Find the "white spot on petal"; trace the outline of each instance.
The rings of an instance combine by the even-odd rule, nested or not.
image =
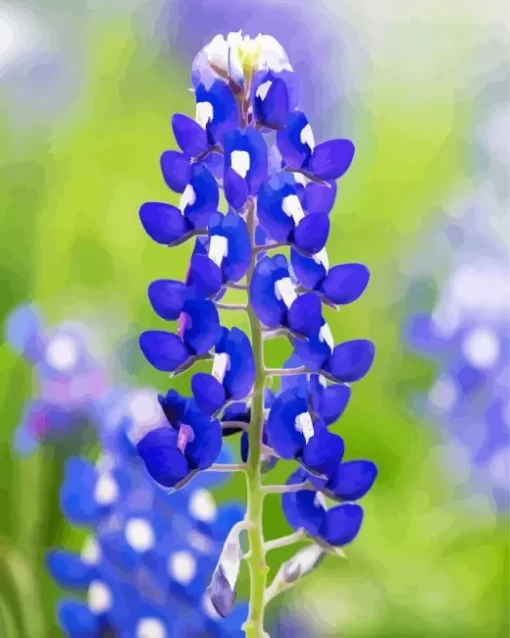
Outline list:
[[[75,339],[68,335],[60,335],[53,338],[48,344],[46,348],[45,357],[48,364],[56,370],[62,372],[71,371],[78,361],[79,355],[79,350]]]
[[[183,585],[189,584],[195,576],[196,572],[196,562],[191,552],[184,550],[171,554],[169,561],[169,567],[168,567],[170,575],[178,582]]]
[[[179,208],[183,214],[187,206],[191,206],[195,203],[196,199],[196,194],[191,184],[188,184],[185,189],[181,196],[179,206]]]
[[[95,614],[98,615],[105,613],[111,608],[113,600],[111,591],[107,585],[101,581],[92,581],[89,587],[87,600],[90,611]]]
[[[234,150],[231,154],[231,166],[234,171],[244,179],[246,176],[250,168],[250,157],[248,151],[238,150]]]
[[[324,323],[319,331],[319,340],[327,344],[331,351],[334,349],[334,339],[330,328],[327,323]]]
[[[301,143],[308,146],[313,153],[315,146],[315,142],[313,132],[311,127],[308,122],[301,131],[300,135],[300,139]]]
[[[328,255],[325,247],[322,250],[317,253],[313,255],[313,259],[317,264],[322,265],[326,272],[326,274],[329,270],[329,262]]]
[[[125,528],[125,537],[128,544],[136,551],[142,553],[151,549],[155,543],[155,537],[153,529],[148,520],[140,518],[133,518],[128,521]]]
[[[475,367],[483,370],[487,370],[494,366],[498,360],[500,349],[498,336],[492,330],[484,328],[476,328],[467,334],[462,344],[462,351],[467,360]]]
[[[222,235],[211,235],[210,242],[208,254],[209,258],[218,266],[221,267],[222,261],[227,256],[228,252],[228,242],[227,238]]]
[[[267,81],[259,85],[256,92],[256,97],[260,98],[262,101],[266,98],[269,91],[273,83],[271,80],[267,80]]]
[[[161,620],[154,618],[144,618],[139,621],[137,625],[136,632],[136,638],[166,638],[167,634],[165,627]]]
[[[208,122],[212,121],[214,116],[214,111],[213,106],[210,102],[205,101],[196,103],[196,121],[201,127],[205,129]]]
[[[206,488],[195,490],[191,495],[188,508],[191,515],[200,521],[207,522],[211,522],[215,520],[217,515],[217,507],[213,496]]]
[[[117,501],[119,497],[119,488],[117,483],[109,472],[100,474],[95,486],[94,493],[94,498],[99,505],[110,505]]]
[[[309,441],[315,434],[312,420],[310,414],[307,412],[298,415],[295,420],[295,428],[297,431],[302,433],[307,444]]]
[[[284,213],[288,216],[292,218],[296,226],[298,225],[301,220],[305,217],[300,201],[297,195],[289,195],[283,198],[282,205],[282,209]]]
[[[211,373],[213,377],[217,379],[221,383],[222,383],[226,373],[230,366],[230,356],[226,353],[218,353],[214,355],[212,371]]]
[[[288,309],[297,298],[297,294],[295,290],[295,287],[289,276],[276,281],[275,286],[275,294],[278,299],[283,301]]]

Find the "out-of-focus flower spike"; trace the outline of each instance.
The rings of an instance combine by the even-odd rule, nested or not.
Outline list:
[[[5,338],[7,342],[18,354],[26,356],[32,361],[37,359],[42,347],[41,336],[41,332],[43,328],[43,320],[37,308],[33,304],[28,304],[19,307],[12,311],[8,316],[5,323]]]
[[[243,554],[241,544],[240,536],[245,527],[245,523],[238,523],[232,529],[227,537],[216,568],[213,574],[210,585],[207,591],[212,604],[219,615],[224,618],[229,615],[232,610],[236,597],[236,586]]]

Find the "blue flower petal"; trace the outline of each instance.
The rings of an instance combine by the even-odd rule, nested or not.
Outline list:
[[[307,336],[311,335],[319,330],[322,322],[322,311],[320,299],[313,293],[306,293],[298,296],[289,309],[287,315],[287,322],[289,326],[295,333]]]
[[[317,177],[324,180],[332,180],[340,178],[348,169],[352,162],[354,155],[354,145],[350,140],[344,139],[335,139],[318,145],[314,150],[306,168]]]
[[[286,309],[284,302],[276,298],[274,284],[274,273],[275,269],[273,259],[267,255],[259,261],[254,270],[250,286],[249,293],[250,301],[254,311],[261,322],[269,328],[276,328],[280,326],[285,315]]]
[[[41,315],[34,305],[26,305],[19,306],[9,314],[6,321],[5,330],[5,339],[14,350],[20,355],[24,354],[37,339],[38,335],[43,330],[43,323]]]
[[[214,414],[218,409],[222,407],[226,400],[226,393],[224,387],[216,378],[209,374],[199,372],[194,375],[191,382],[191,386],[194,398],[201,411],[208,415]]]
[[[193,229],[192,224],[186,220],[179,209],[174,206],[162,203],[154,202],[147,202],[142,205],[139,212],[140,219],[144,229],[151,238],[156,242],[162,244],[169,245],[178,241]]]
[[[273,176],[267,183],[262,186],[257,202],[257,211],[258,219],[262,229],[274,240],[278,242],[286,242],[294,229],[295,224],[291,216],[284,211],[284,203],[287,197],[297,197],[295,188],[289,176],[279,174]]]
[[[289,167],[296,169],[301,168],[309,159],[313,150],[307,142],[306,137],[303,132],[309,124],[305,115],[300,111],[295,111],[289,115],[286,127],[277,133],[277,142],[278,148],[284,160]]]
[[[195,92],[197,105],[206,101],[211,105],[212,119],[207,122],[206,129],[211,144],[216,143],[222,145],[224,134],[238,127],[239,121],[239,111],[236,99],[227,84],[222,81],[215,81],[208,90],[203,83],[198,85]]]
[[[185,327],[183,333],[183,340],[187,347],[193,352],[198,355],[205,355],[214,345],[219,327],[219,317],[218,312],[213,302],[208,300],[195,299],[187,301],[184,307],[184,312],[188,317],[185,322]]]
[[[191,178],[192,172],[189,157],[182,153],[171,150],[163,152],[160,159],[161,170],[166,184],[172,190],[179,193],[183,193]]]
[[[216,180],[204,164],[194,164],[192,167],[192,175],[189,186],[192,190],[194,199],[185,206],[184,212],[185,216],[192,224],[195,229],[203,230],[207,228],[211,215],[217,210],[219,202],[219,192]]]
[[[306,256],[292,248],[290,254],[292,270],[301,285],[308,289],[315,289],[321,284],[327,273],[326,269],[323,264],[316,261],[311,257]]]
[[[149,300],[155,312],[161,317],[166,320],[171,321],[177,320],[183,309],[187,294],[186,286],[182,282],[174,280],[156,280],[150,284],[148,291]]]
[[[355,504],[344,504],[331,508],[326,513],[324,523],[320,531],[320,535],[332,546],[343,546],[351,542],[357,535],[361,527],[363,519],[363,511],[361,507]]]
[[[294,340],[294,352],[305,366],[313,372],[318,372],[327,362],[331,354],[331,350],[327,343],[319,338],[318,333],[313,335],[306,341]]]
[[[90,564],[83,561],[80,556],[66,550],[60,549],[49,550],[46,556],[46,564],[51,576],[61,587],[68,588],[83,588],[88,587],[94,575],[94,571]]]
[[[224,138],[225,167],[225,171],[232,167],[248,184],[250,194],[256,195],[263,183],[267,180],[268,174],[268,160],[267,147],[261,133],[254,128],[250,128],[243,130],[238,129],[227,133]],[[239,160],[240,156],[244,159]],[[241,171],[246,174],[241,174]]]
[[[328,186],[312,182],[308,183],[304,190],[302,204],[308,214],[320,213],[324,213],[328,214],[332,209],[336,198],[337,190],[336,182],[332,181]]]
[[[358,299],[367,287],[370,277],[370,273],[367,267],[361,264],[353,263],[337,265],[333,267],[322,282],[320,288],[321,292],[330,300],[337,304],[348,304]]]
[[[345,342],[336,346],[329,360],[324,368],[329,373],[335,378],[343,382],[353,382],[362,378],[369,370],[373,362],[375,354],[375,349],[372,341],[360,339]]]
[[[177,447],[177,432],[168,427],[162,427],[154,430],[145,435],[137,444],[137,450],[145,465],[147,470],[153,479],[159,484],[169,488],[175,486],[181,481],[190,473],[191,469],[187,460],[183,454]]]
[[[312,254],[316,254],[324,247],[327,241],[330,227],[329,217],[325,214],[309,215],[302,219],[294,231],[294,242],[297,247],[305,252]]]
[[[98,635],[99,627],[99,620],[97,616],[91,612],[89,608],[85,603],[78,601],[67,600],[60,603],[57,612],[59,624],[64,632],[71,637],[79,637],[88,638]]]
[[[338,384],[333,384],[323,389],[319,402],[318,410],[326,425],[330,425],[336,421],[343,413],[349,401],[351,393],[350,386]]]
[[[224,380],[224,384],[228,391],[229,398],[241,399],[247,396],[252,388],[255,381],[255,363],[252,346],[247,334],[235,327],[230,330],[225,350],[230,359],[230,366],[225,375]]]
[[[217,459],[220,453],[222,445],[222,434],[221,425],[218,420],[212,420],[207,416],[203,414],[193,402],[190,402],[183,417],[183,422],[193,427],[194,439],[187,444],[185,452],[187,456],[196,468],[203,470],[211,466]]]
[[[318,431],[314,436],[310,438],[303,451],[302,462],[305,467],[318,474],[323,474],[327,476],[332,476],[336,473],[344,452],[344,443],[342,438],[323,429]],[[314,429],[317,429],[317,424],[314,424]]]
[[[284,80],[275,76],[271,73],[267,73],[266,75],[258,79],[252,92],[253,109],[256,119],[269,127],[278,128],[285,126],[289,113],[289,97],[287,87]]]
[[[249,193],[249,187],[246,181],[233,169],[230,167],[225,170],[224,177],[224,184],[223,182],[225,198],[230,205],[236,210],[240,211],[248,199]]]
[[[299,414],[306,413],[308,410],[306,399],[296,394],[292,388],[285,391],[277,397],[271,409],[267,423],[267,433],[270,444],[278,455],[286,459],[291,459],[296,457],[301,451],[305,444],[305,439],[302,433],[296,429],[296,419]]]
[[[159,395],[158,400],[170,425],[175,425],[182,420],[187,403],[186,399],[180,395],[177,391],[170,389],[165,396]]]
[[[175,114],[172,118],[172,127],[177,143],[184,153],[192,157],[199,155],[207,151],[209,146],[206,132],[199,124],[189,117],[182,114]]]
[[[189,281],[192,285],[196,296],[200,298],[207,298],[216,295],[219,291],[223,282],[222,271],[207,255],[195,255],[191,260],[189,271]]]
[[[221,230],[221,234],[227,238],[228,244],[228,251],[223,261],[222,266],[226,280],[230,282],[237,282],[245,276],[250,266],[251,260],[251,240],[248,228],[246,222],[240,217],[234,213],[229,213],[222,218]]]
[[[334,477],[327,486],[337,497],[347,501],[354,501],[363,497],[372,487],[376,479],[378,471],[376,466],[373,462],[364,460],[346,461],[340,465]]]
[[[326,514],[325,510],[316,499],[316,492],[312,490],[303,490],[298,492],[286,493],[282,495],[282,508],[286,518],[291,527],[296,530],[302,528],[312,536],[318,536],[321,529],[324,526]],[[303,482],[307,477],[306,473],[299,469],[288,479],[287,484],[297,484]]]
[[[182,365],[191,355],[188,349],[177,335],[163,331],[146,331],[140,335],[139,340],[140,347],[145,357],[152,366],[161,371],[168,372],[172,372]]]

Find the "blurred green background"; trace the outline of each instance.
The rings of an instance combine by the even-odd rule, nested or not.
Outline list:
[[[507,526],[491,517],[479,516],[456,500],[445,470],[430,454],[437,438],[433,427],[412,413],[402,387],[427,388],[434,375],[432,366],[405,352],[401,331],[405,313],[402,265],[424,246],[426,229],[433,218],[442,216],[452,193],[471,186],[465,155],[477,117],[476,97],[501,57],[506,9],[504,2],[330,2],[322,18],[333,22],[341,56],[328,60],[331,82],[342,79],[343,89],[329,115],[328,127],[356,140],[357,159],[341,184],[333,215],[329,253],[342,261],[364,261],[373,273],[370,287],[359,303],[326,317],[337,340],[367,336],[377,344],[377,358],[370,375],[356,386],[348,410],[334,429],[345,437],[349,458],[372,458],[380,467],[380,478],[365,502],[366,517],[363,531],[348,552],[348,561],[328,557],[322,569],[294,591],[294,604],[330,624],[316,635],[384,637],[508,636],[508,593]],[[108,318],[110,329],[129,341],[143,328],[160,326],[146,299],[146,284],[159,277],[180,278],[185,273],[189,245],[169,252],[151,243],[140,228],[137,210],[143,200],[177,201],[161,179],[158,163],[162,150],[175,147],[168,121],[174,111],[193,113],[193,95],[188,91],[190,59],[180,51],[176,35],[164,45],[153,34],[162,3],[107,3],[62,3],[39,0],[31,6],[0,6],[0,26],[7,10],[26,11],[45,27],[45,65],[29,74],[18,68],[0,29],[0,319],[19,303],[34,299],[51,323],[76,315],[79,308]],[[12,435],[32,386],[31,370],[3,343],[0,348],[0,564],[0,613],[6,638],[18,636],[14,627],[21,622],[23,638],[59,636],[53,612],[60,593],[43,571],[43,552],[52,545],[79,547],[83,536],[60,519],[57,496],[63,460],[47,449],[21,461],[11,453]],[[150,370],[134,347],[130,348],[130,382],[165,389],[165,376]],[[288,530],[276,498],[268,500],[266,527],[268,539]],[[217,495],[221,500],[244,494],[241,478]],[[312,4],[289,0],[305,18]],[[285,480],[289,468],[282,463],[275,472],[275,480]],[[274,363],[282,361],[284,345],[270,353]],[[270,557],[277,562],[291,553],[283,551]],[[186,390],[187,378],[176,387]],[[429,263],[434,270],[433,246]]]

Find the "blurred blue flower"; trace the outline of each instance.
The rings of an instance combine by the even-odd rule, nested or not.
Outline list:
[[[60,549],[49,551],[47,565],[53,578],[65,589],[87,590],[87,602],[67,599],[60,603],[58,613],[60,625],[67,635],[96,637],[109,632],[115,635],[182,637],[195,635],[220,636],[241,636],[240,628],[246,612],[244,604],[237,605],[227,621],[220,620],[205,592],[228,532],[243,516],[243,509],[235,503],[218,506],[209,490],[225,479],[223,473],[201,474],[191,485],[171,495],[151,480],[129,437],[130,432],[162,424],[162,413],[155,393],[147,390],[132,390],[119,397],[117,404],[111,405],[109,435],[103,438],[102,451],[96,464],[76,457],[68,461],[61,493],[61,505],[64,515],[74,523],[87,526],[91,534],[80,555]],[[166,409],[179,411],[178,402],[165,398]],[[222,460],[229,460],[224,452]]]
[[[27,403],[22,420],[15,435],[15,449],[22,454],[30,453],[41,442],[48,443],[75,444],[92,433],[91,424],[98,426],[103,405],[112,389],[109,381],[107,368],[104,360],[92,353],[93,336],[83,323],[67,321],[51,329],[45,327],[41,316],[35,306],[27,305],[16,309],[6,318],[5,337],[10,346],[32,366],[38,393]]]

